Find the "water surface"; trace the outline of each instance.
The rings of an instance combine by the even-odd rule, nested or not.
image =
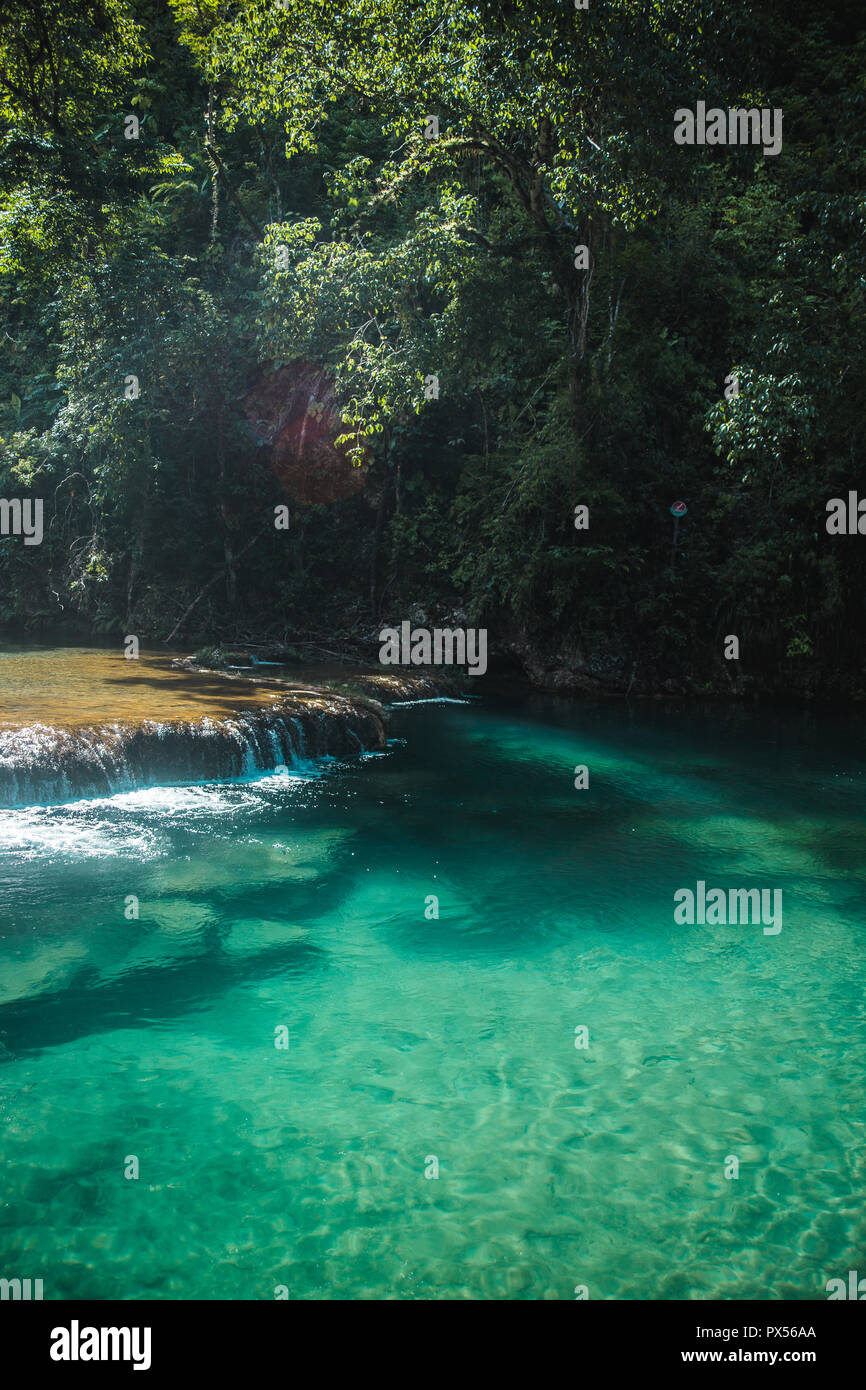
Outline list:
[[[226,784],[146,789],[97,800],[0,812],[0,1273],[45,1279],[45,1298],[269,1299],[284,1285],[292,1298],[571,1299],[578,1284],[598,1299],[824,1298],[826,1280],[866,1266],[864,1096],[866,1092],[863,832],[866,762],[854,719],[492,698],[398,710],[387,751]],[[672,893],[701,879],[714,886],[782,888],[785,925],[776,937],[755,926],[676,926]],[[590,766],[590,789],[573,789],[575,764]],[[740,1178],[725,1181],[727,1157],[739,1158]],[[129,1155],[139,1159],[138,1181],[123,1177]],[[579,1025],[589,1028],[589,1049],[574,1048]],[[290,1030],[287,1051],[273,1046],[279,1027]]]

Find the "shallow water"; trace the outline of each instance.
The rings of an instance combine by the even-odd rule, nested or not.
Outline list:
[[[18,727],[24,724],[38,723],[67,728],[127,721],[186,719],[229,714],[240,708],[256,708],[274,699],[274,692],[217,676],[173,668],[171,654],[142,653],[137,659],[127,659],[119,648],[29,646],[0,649],[0,727]]]
[[[45,1279],[45,1298],[272,1298],[280,1285],[294,1298],[572,1298],[579,1284],[594,1298],[825,1298],[826,1280],[866,1266],[864,1099],[866,1092],[866,879],[862,855],[866,760],[854,718],[488,698],[471,704],[417,706],[395,712],[388,751],[235,784],[149,789],[90,802],[0,812],[0,1274]],[[709,886],[783,889],[784,927],[675,925],[673,893],[704,878]],[[573,789],[574,765],[589,765],[590,789]],[[424,917],[428,895],[440,898],[439,920]],[[123,1177],[129,1155],[139,1158],[139,1180]],[[727,1157],[739,1158],[739,1178],[725,1180]],[[574,1047],[579,1025],[589,1028],[588,1050]],[[274,1047],[278,1027],[289,1028],[288,1050]]]
[[[231,668],[224,674],[193,671],[172,664],[179,653],[142,651],[137,658],[127,659],[117,644],[110,647],[11,645],[0,643],[0,729],[12,729],[31,724],[43,724],[58,728],[79,729],[83,726],[215,718],[269,706],[281,693],[267,685],[268,678],[303,689],[312,682],[345,678],[345,672],[333,666],[288,667],[272,662],[261,662],[255,667]],[[249,675],[261,678],[257,685],[248,680]]]

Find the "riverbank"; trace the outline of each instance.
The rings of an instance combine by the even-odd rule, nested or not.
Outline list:
[[[492,621],[488,630],[489,674],[484,677],[485,688],[506,683],[550,693],[603,699],[658,702],[671,699],[739,705],[851,708],[866,702],[866,671],[840,668],[824,672],[810,655],[781,655],[775,662],[769,652],[743,640],[738,658],[725,660],[722,637],[690,655],[672,643],[666,651],[647,652],[614,635],[588,644],[530,632],[505,620],[500,625]],[[395,698],[412,698],[421,686],[429,693],[458,694],[481,693],[464,669],[444,667],[396,669],[379,665],[379,631],[359,624],[332,634],[307,634],[288,640],[245,626],[242,637],[227,631],[219,638],[195,638],[184,644],[184,654],[166,653],[154,639],[154,649],[181,668],[215,677],[224,674],[264,679],[271,667],[280,667],[293,680],[324,679],[332,689],[389,702],[399,681],[411,692]],[[85,625],[73,623],[35,636],[31,631],[6,629],[0,641],[30,646],[39,641],[60,646],[106,644],[104,634],[95,634]],[[409,619],[418,626],[464,626],[469,622],[464,612],[441,615],[412,610]],[[116,653],[121,643],[115,638],[108,650]]]
[[[774,665],[765,650],[756,655],[745,642],[738,658],[725,660],[721,636],[715,654],[708,646],[695,655],[693,667],[674,646],[666,653],[636,652],[614,637],[584,648],[579,642],[544,638],[507,625],[498,634],[493,627],[489,632],[489,670],[495,682],[523,683],[540,692],[617,700],[658,701],[673,699],[749,704],[854,706],[866,702],[866,688],[861,671],[822,672],[811,658],[784,656]],[[263,639],[256,643],[219,643],[202,649],[201,659],[210,670],[224,668],[239,660],[297,663],[324,655],[351,665],[377,662],[378,642],[369,631],[360,631],[337,640],[337,653],[320,644],[330,639],[313,639],[299,645]],[[428,678],[464,693],[476,684],[464,672],[447,669],[407,668],[406,679]],[[420,625],[457,626],[453,616],[434,621],[425,614],[412,619]]]

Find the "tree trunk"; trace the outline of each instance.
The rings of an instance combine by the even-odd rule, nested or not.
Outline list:
[[[230,607],[235,608],[237,600],[237,582],[231,533],[232,514],[227,493],[227,475],[224,436],[224,409],[222,397],[225,375],[220,383],[220,398],[217,415],[217,449],[220,511],[223,523],[223,551],[225,564],[227,601]]]

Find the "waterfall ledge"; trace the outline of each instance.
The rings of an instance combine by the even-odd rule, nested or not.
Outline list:
[[[314,694],[277,696],[262,707],[194,719],[149,720],[66,727],[35,723],[13,728],[0,728],[0,807],[49,804],[157,785],[174,785],[246,776],[283,766],[296,767],[309,760],[383,748],[385,741],[385,714],[375,702],[326,691]]]

